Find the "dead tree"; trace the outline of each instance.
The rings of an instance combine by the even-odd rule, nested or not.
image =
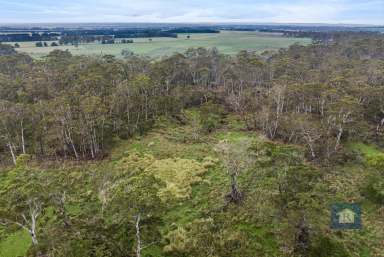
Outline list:
[[[302,216],[296,226],[295,242],[294,246],[294,250],[295,256],[302,257],[307,257],[310,246],[310,233],[308,224],[307,224],[305,216]]]
[[[216,145],[215,150],[219,153],[227,173],[230,177],[231,183],[231,191],[226,195],[226,199],[228,203],[233,202],[231,203],[239,204],[244,199],[244,195],[239,189],[238,183],[237,179],[241,172],[248,168],[251,164],[252,160],[249,152],[250,142],[246,140],[242,140],[234,143],[230,143],[225,140]]]
[[[135,227],[136,229],[136,237],[137,241],[136,252],[136,257],[141,257],[141,253],[142,247],[141,243],[140,230],[140,219],[141,217],[140,212],[136,217]]]
[[[22,222],[14,221],[13,221],[9,219],[4,219],[0,221],[0,225],[1,224],[5,226],[13,225],[11,224],[16,225],[23,229],[27,231],[31,237],[33,245],[37,245],[38,243],[36,229],[37,224],[37,220],[41,213],[42,209],[42,204],[36,200],[32,200],[28,200],[28,208],[26,211],[27,214],[23,213],[21,216],[23,220]]]

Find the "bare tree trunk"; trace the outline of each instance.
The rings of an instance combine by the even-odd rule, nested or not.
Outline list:
[[[40,149],[40,153],[43,157],[45,154],[43,140],[42,136],[40,135],[38,138],[39,145]]]
[[[93,145],[92,138],[90,141],[90,150],[92,159],[95,159],[95,155]]]
[[[135,125],[135,129],[139,128],[138,127],[138,126],[140,119],[140,112],[138,112],[137,115],[137,117]]]
[[[146,92],[145,94],[145,119],[147,122],[148,118],[148,97]]]
[[[14,152],[13,147],[11,143],[6,144],[8,145],[12,158],[14,165],[16,165],[16,157]]]
[[[240,203],[243,197],[243,195],[238,188],[237,182],[237,178],[236,174],[231,174],[231,193],[226,196],[228,201],[231,202],[238,204]]]
[[[75,146],[73,140],[71,136],[70,130],[69,129],[65,132],[67,139],[68,139],[70,143],[76,158],[77,159],[79,159],[79,157]]]
[[[37,200],[30,200],[29,203],[29,208],[28,219],[25,214],[21,214],[22,219],[23,218],[24,222],[22,223],[16,221],[12,221],[7,219],[3,220],[0,220],[0,224],[6,226],[12,224],[16,225],[23,229],[27,231],[31,237],[33,245],[37,245],[38,243],[36,231],[37,219],[38,217],[41,213],[41,203],[36,201]]]
[[[130,113],[130,109],[128,105],[128,102],[127,104],[126,112],[127,116],[127,122],[129,126],[130,122],[130,117],[131,117]]]
[[[308,146],[309,146],[312,158],[316,158],[316,157],[315,153],[314,148],[311,141],[308,141]]]
[[[81,148],[83,159],[87,158],[86,157],[87,148],[86,150],[87,147],[86,146],[86,142],[83,136],[82,141],[82,146]]]
[[[141,216],[140,213],[139,213],[136,218],[136,236],[137,242],[136,253],[136,257],[141,257],[141,252],[142,246],[141,246],[140,229],[140,220]]]
[[[23,154],[26,154],[25,145],[24,130],[23,125],[23,121],[20,122],[21,128],[21,134],[22,146],[22,150]]]
[[[96,130],[93,126],[92,131],[93,131],[92,135],[93,141],[95,152],[96,156],[99,152],[99,144],[97,139]]]
[[[379,135],[381,128],[384,124],[384,119],[381,119],[380,123],[379,121],[376,127],[376,135]]]
[[[38,243],[36,232],[36,227],[37,219],[40,214],[41,210],[41,204],[36,202],[35,200],[31,200],[29,204],[29,214],[30,222],[28,222],[28,221],[24,215],[22,215],[23,218],[26,223],[26,224],[30,223],[29,233],[30,233],[32,239],[32,243],[35,245],[39,244]]]
[[[32,215],[31,216],[31,227],[30,232],[29,230],[31,236],[33,245],[37,245],[38,243],[37,237],[36,234],[36,220],[37,216],[34,214]]]
[[[70,220],[67,214],[66,208],[65,207],[66,197],[66,193],[64,190],[64,192],[57,195],[55,199],[57,201],[58,209],[59,212],[63,220],[64,225],[67,229],[71,225]]]
[[[307,257],[310,246],[310,230],[308,225],[304,216],[303,215],[296,226],[295,242],[294,249],[295,256],[302,257]]]
[[[339,147],[341,138],[343,131],[343,129],[341,125],[340,124],[339,129],[336,142],[334,150],[337,151],[338,147]]]
[[[309,134],[311,133],[307,131],[303,128],[302,127],[303,136],[306,141],[307,145],[309,146],[312,158],[316,158],[316,156],[314,146],[315,141],[320,138],[319,136],[314,138]]]

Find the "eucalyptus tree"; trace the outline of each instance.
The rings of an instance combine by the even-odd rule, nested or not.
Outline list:
[[[29,157],[26,155],[21,155],[17,160],[17,166],[12,170],[2,175],[3,182],[0,192],[1,196],[0,205],[0,223],[9,230],[22,229],[28,232],[34,245],[38,245],[38,238],[42,223],[40,220],[44,215],[46,207],[49,205],[49,197],[45,190],[50,183],[48,178],[43,175],[41,171],[28,168],[25,164]]]
[[[215,147],[216,152],[219,154],[224,166],[226,172],[230,178],[230,186],[231,190],[226,196],[227,201],[237,204],[240,204],[244,197],[243,194],[239,188],[238,181],[238,177],[250,167],[255,160],[252,156],[250,151],[251,143],[249,140],[240,140],[236,142],[229,142],[225,140],[218,143]]]
[[[134,245],[127,245],[125,250],[129,252],[133,248],[136,256],[138,257],[142,256],[142,250],[149,246],[158,242],[159,231],[157,227],[160,221],[164,210],[165,204],[159,197],[159,190],[165,186],[164,183],[154,177],[153,175],[144,172],[141,174],[131,174],[126,177],[122,177],[111,183],[109,188],[112,192],[112,196],[108,202],[108,210],[112,212],[111,214],[114,220],[114,223],[118,224],[122,228],[127,225],[135,231]],[[132,240],[131,235],[124,235]]]

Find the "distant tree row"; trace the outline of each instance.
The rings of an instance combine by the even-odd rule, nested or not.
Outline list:
[[[64,36],[60,38],[59,43],[59,44],[64,45],[69,45],[67,44],[73,45],[77,45],[83,43],[88,43],[99,42],[103,44],[113,44],[117,42],[124,44],[130,43],[134,43],[132,39],[126,39],[124,38],[119,41],[115,41],[117,40],[112,36],[85,36],[71,35],[69,36]]]
[[[39,41],[41,42],[36,42],[35,45],[37,47],[49,47],[47,46],[55,47],[60,45],[56,42],[52,42],[51,44],[46,43],[48,42],[43,42]],[[15,47],[19,47],[21,46],[16,46],[16,45],[15,43]]]
[[[0,34],[0,42],[18,42],[37,41],[48,41],[57,40],[60,35],[59,33],[51,33],[46,32],[42,33],[18,33],[4,34]]]
[[[98,41],[108,40],[120,38],[139,38],[168,37],[177,38],[177,32],[166,31],[159,29],[143,29],[121,30],[112,30],[68,30],[60,32],[47,32],[39,33],[35,32],[27,33],[20,33],[0,34],[0,42],[19,42],[42,41],[58,41],[62,44],[71,44],[88,43]],[[209,30],[205,30],[208,32],[200,32],[203,33],[213,33]],[[194,32],[193,31],[190,33],[197,33],[198,29]]]
[[[178,28],[167,30],[168,33],[190,33],[188,34],[197,33],[220,33],[220,30],[208,28],[202,27],[204,28],[198,28],[200,27],[194,28],[196,27],[188,27],[184,28]]]

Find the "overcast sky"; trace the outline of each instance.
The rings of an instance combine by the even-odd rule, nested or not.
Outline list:
[[[307,0],[216,0],[60,0],[0,0],[0,23],[22,23],[55,22],[59,23],[66,22],[177,22],[185,23],[200,22],[219,22],[262,23],[320,23],[369,24],[384,25],[384,0]]]

